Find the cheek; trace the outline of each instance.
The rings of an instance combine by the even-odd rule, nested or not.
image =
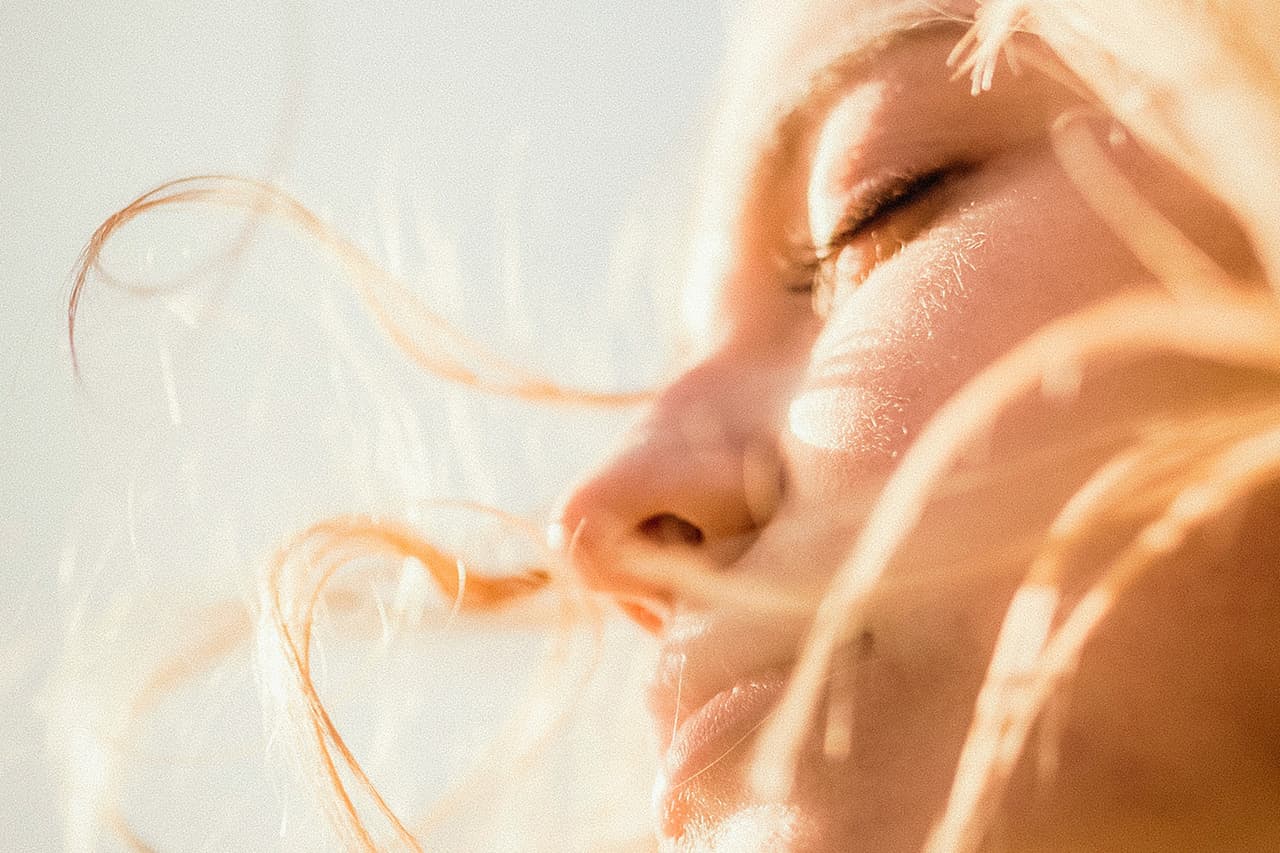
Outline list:
[[[839,453],[851,474],[883,467],[897,457],[937,407],[983,367],[1047,323],[1127,287],[1140,286],[1148,281],[1134,260],[1078,196],[1053,161],[1040,158],[975,180],[974,197],[998,200],[975,205],[938,226],[883,265],[833,313],[812,351],[807,381],[788,411],[791,434],[805,449]]]

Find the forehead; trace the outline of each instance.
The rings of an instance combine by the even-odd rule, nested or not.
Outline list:
[[[971,0],[756,0],[747,4],[730,35],[724,96],[720,112],[721,136],[737,136],[739,142],[759,142],[761,136],[769,136],[788,114],[825,93],[823,89],[838,84],[832,72],[856,67],[905,32],[931,25],[971,23],[976,4]]]

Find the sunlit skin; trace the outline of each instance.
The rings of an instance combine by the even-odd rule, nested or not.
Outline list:
[[[817,595],[847,556],[874,490],[935,409],[977,371],[1045,324],[1108,296],[1156,284],[1073,185],[1050,144],[1054,120],[1086,103],[1069,86],[1036,69],[1002,70],[994,90],[976,97],[945,63],[964,27],[941,23],[885,36],[871,4],[795,3],[737,79],[751,88],[754,110],[725,112],[697,242],[708,249],[689,281],[689,333],[697,361],[663,392],[627,444],[565,500],[560,523],[577,569],[664,643],[653,698],[662,749],[673,727],[730,684],[777,681],[791,667],[804,636],[805,619],[707,605],[633,573],[646,560]],[[1028,755],[997,818],[992,850],[1267,850],[1280,839],[1280,701],[1280,600],[1269,506],[1253,508],[1138,586],[1089,645],[1068,703],[1055,718],[1056,764],[1051,774]],[[814,733],[791,801],[760,804],[744,779],[750,736],[657,803],[659,831],[673,846],[887,852],[920,849],[944,804],[1002,616],[1026,566],[999,558],[998,545],[1043,522],[1080,481],[1030,460],[1020,492],[942,505],[933,558],[897,562],[867,607],[865,625],[832,676],[848,687],[849,756],[828,761]],[[1246,243],[1223,210],[1187,179],[1096,117],[1092,121],[1113,160],[1153,205],[1227,270],[1248,277],[1253,265]],[[1181,388],[1208,379],[1199,367],[1173,363],[1087,379],[1072,402],[1033,400],[1003,420],[988,452],[1017,461],[1049,422],[1082,417],[1104,405],[1135,411],[1176,403]],[[829,247],[874,190],[932,173],[935,177],[832,249],[815,299],[806,247]],[[804,86],[835,61],[822,86]]]

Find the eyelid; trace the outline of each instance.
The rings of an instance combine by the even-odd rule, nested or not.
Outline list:
[[[943,181],[967,169],[968,165],[952,164],[888,176],[870,185],[844,214],[831,235],[816,251],[815,258],[819,264],[824,263],[879,220],[932,190]]]
[[[808,284],[789,288],[793,292],[810,294],[813,314],[824,319],[831,311],[841,284],[859,287],[886,257],[896,253],[896,249],[884,252],[884,240],[896,240],[899,248],[916,235],[933,218],[942,202],[939,191],[954,178],[971,170],[971,164],[954,164],[891,176],[861,193],[856,204],[845,213],[834,233],[822,247],[813,252],[809,268],[811,272]],[[856,270],[848,270],[839,280],[837,264],[854,246],[861,253]],[[899,213],[909,218],[906,223],[897,224]],[[918,213],[910,213],[919,205],[924,205]]]
[[[785,289],[792,294],[813,294],[818,276],[830,267],[840,252],[900,210],[929,197],[932,191],[955,178],[962,177],[977,168],[975,163],[960,161],[945,165],[891,173],[865,183],[866,189],[862,190],[838,222],[831,236],[821,243],[799,239],[791,241],[789,251],[779,258],[780,267],[791,282]]]

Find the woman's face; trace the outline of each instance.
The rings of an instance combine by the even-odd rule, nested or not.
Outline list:
[[[566,500],[560,523],[575,566],[663,643],[651,701],[665,767],[654,797],[661,836],[688,848],[897,851],[919,849],[945,801],[1000,621],[1026,564],[999,560],[998,551],[1070,493],[1038,467],[1042,488],[944,507],[937,559],[898,562],[866,606],[864,625],[831,674],[846,701],[819,714],[847,735],[847,751],[823,757],[823,725],[810,737],[791,801],[760,803],[744,780],[753,733],[771,708],[804,639],[806,616],[709,603],[653,578],[675,570],[752,581],[801,599],[818,595],[848,555],[875,490],[936,408],[981,368],[1047,322],[1127,288],[1151,287],[1150,278],[1072,184],[1051,147],[1053,121],[1083,101],[1044,72],[1003,68],[993,91],[974,97],[945,63],[963,28],[937,24],[907,31],[866,4],[813,2],[767,19],[774,30],[745,51],[718,131],[686,303],[694,364],[661,395],[625,447]],[[1277,669],[1267,640],[1240,628],[1274,618],[1276,592],[1242,565],[1225,572],[1168,571],[1144,587],[1142,600],[1110,620],[1092,644],[1058,734],[1055,772],[1019,771],[998,822],[1008,849],[1184,848],[1198,825],[1232,828],[1194,846],[1238,846],[1254,805],[1275,800],[1276,721],[1265,691],[1279,673],[1241,675],[1240,656],[1258,652],[1252,667]],[[1248,248],[1222,212],[1182,177],[1095,121],[1111,158],[1159,210],[1230,270],[1249,270]],[[1137,408],[1170,392],[1154,385],[1122,386],[1122,405]],[[1025,423],[1044,419],[1033,404]],[[1016,416],[1001,429],[1023,430]]]

